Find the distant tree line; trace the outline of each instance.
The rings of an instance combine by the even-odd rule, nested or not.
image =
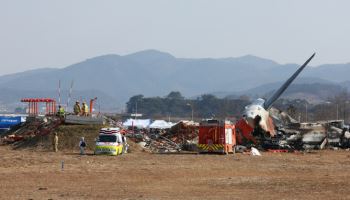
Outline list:
[[[251,102],[248,96],[242,96],[234,99],[232,98],[219,98],[210,94],[205,94],[193,99],[187,99],[182,96],[180,92],[174,91],[163,97],[145,97],[142,95],[136,95],[130,98],[127,104],[127,113],[142,113],[144,117],[154,118],[161,117],[183,117],[188,119],[191,115],[193,110],[194,118],[198,119],[215,117],[216,118],[240,118],[246,105],[250,104]],[[301,99],[284,99],[282,98],[275,102],[273,107],[286,112],[292,117],[298,121],[303,122],[310,121],[308,122],[326,120],[344,119],[346,123],[350,123],[350,97],[347,91],[342,91],[341,93],[316,104],[310,104],[307,100]]]
[[[213,117],[220,118],[235,117],[239,117],[243,111],[244,107],[250,103],[249,99],[243,98],[239,99],[219,98],[213,95],[207,94],[202,95],[194,99],[185,99],[180,92],[174,91],[163,97],[145,97],[142,95],[138,95],[131,97],[127,103],[127,113],[141,113],[147,117],[159,117],[163,116],[180,117],[187,117],[191,116],[193,111],[194,118],[209,118]]]
[[[295,119],[299,121],[304,122],[308,121],[311,122],[316,121],[337,120],[343,120],[348,124],[350,121],[350,97],[348,92],[345,90],[332,97],[330,97],[323,101],[316,104],[310,104],[307,100],[297,99],[291,99],[293,100],[285,99],[280,99],[273,105],[278,109],[286,112]]]

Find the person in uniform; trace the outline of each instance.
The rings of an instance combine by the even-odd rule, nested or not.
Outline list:
[[[87,102],[83,102],[82,107],[82,115],[84,116],[88,116],[89,112],[89,109],[86,103]]]
[[[58,136],[56,132],[55,131],[53,138],[52,145],[53,143],[53,150],[54,152],[58,152]]]
[[[81,109],[79,101],[76,101],[76,102],[73,108],[74,112],[75,115],[79,115],[81,113]]]
[[[64,108],[60,105],[58,107],[58,112],[57,113],[59,117],[64,117],[65,113],[65,112]]]

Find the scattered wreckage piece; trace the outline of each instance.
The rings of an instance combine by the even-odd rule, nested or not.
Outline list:
[[[287,153],[291,151],[284,149],[283,149],[268,149],[268,152],[275,153]]]
[[[253,147],[251,147],[250,155],[251,154],[253,156],[261,156],[261,154],[258,149],[257,149]]]

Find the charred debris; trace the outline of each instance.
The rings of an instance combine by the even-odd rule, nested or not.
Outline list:
[[[345,125],[343,120],[333,120],[310,122],[298,122],[287,114],[272,107],[269,112],[274,122],[276,131],[276,135],[273,137],[258,125],[253,129],[252,135],[256,138],[257,144],[249,143],[245,143],[242,145],[251,146],[256,146],[260,149],[266,150],[271,149],[282,149],[291,151],[296,150],[322,149],[329,148],[335,149],[340,148],[350,148],[350,137],[349,126]]]

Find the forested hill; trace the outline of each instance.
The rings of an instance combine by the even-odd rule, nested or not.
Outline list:
[[[139,94],[147,96],[164,96],[171,91],[180,91],[184,96],[189,97],[205,94],[225,93],[226,95],[241,93],[268,83],[279,83],[284,81],[298,68],[299,64],[292,64],[282,65],[271,60],[249,55],[241,57],[219,58],[178,58],[168,53],[152,50],[146,50],[123,56],[111,54],[96,57],[59,69],[42,69],[24,72],[0,77],[0,91],[5,91],[7,97],[12,96],[11,102],[18,102],[20,98],[51,94],[51,97],[57,98],[58,84],[60,79],[62,90],[69,90],[72,81],[74,81],[72,99],[78,99],[82,98],[87,100],[95,96],[92,94],[81,97],[82,91],[93,91],[100,93],[101,109],[123,107],[130,97]],[[307,78],[330,82],[337,85],[349,80],[350,64],[335,64],[337,65],[308,66],[301,74],[300,79]],[[3,101],[3,95],[0,99],[0,104],[8,104],[8,101]],[[298,60],[297,63],[302,63],[311,55],[305,55],[305,60]],[[68,95],[62,93],[63,97]]]

